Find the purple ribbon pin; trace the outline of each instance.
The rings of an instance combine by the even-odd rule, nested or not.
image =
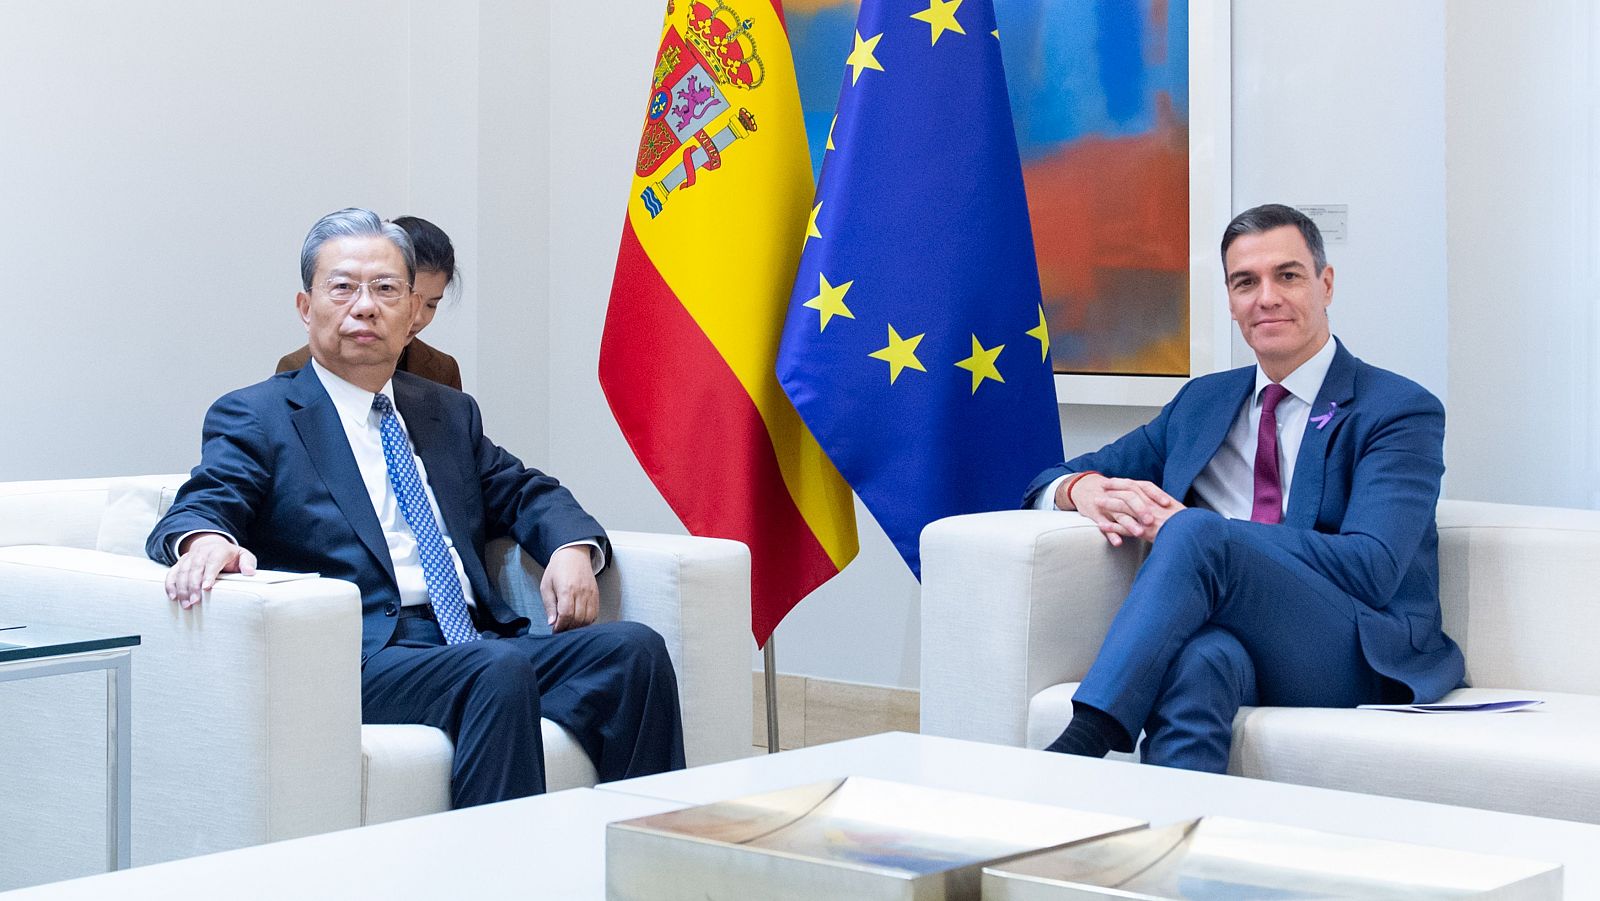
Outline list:
[[[1319,416],[1310,417],[1310,421],[1316,423],[1317,430],[1321,430],[1328,425],[1337,410],[1337,402],[1330,402],[1329,411]]]

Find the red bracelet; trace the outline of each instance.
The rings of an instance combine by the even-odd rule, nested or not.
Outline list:
[[[1074,509],[1078,508],[1071,496],[1071,492],[1081,478],[1091,475],[1102,475],[1097,471],[1090,470],[1074,474],[1065,485],[1065,494],[1068,501],[1073,504]]]

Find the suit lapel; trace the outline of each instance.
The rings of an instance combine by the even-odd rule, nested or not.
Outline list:
[[[386,572],[391,582],[395,581],[392,561],[371,501],[368,495],[335,406],[308,362],[294,378],[287,399],[293,409],[290,417],[318,473],[332,497],[361,541]]]
[[[1296,460],[1285,524],[1298,528],[1313,529],[1321,506],[1328,448],[1347,416],[1349,406],[1354,399],[1355,377],[1358,361],[1335,339],[1336,351],[1312,409]]]
[[[469,546],[471,531],[464,530],[460,511],[466,509],[461,495],[462,481],[457,455],[450,452],[450,435],[436,404],[430,404],[418,389],[420,377],[414,379],[401,376],[392,382],[397,408],[403,417],[412,443],[428,474],[427,479],[444,520],[444,524],[464,562],[471,555],[462,549]]]
[[[1188,441],[1185,447],[1174,448],[1174,467],[1162,488],[1181,501],[1186,497],[1194,481],[1219,450],[1243,405],[1249,398],[1254,385],[1255,369],[1252,365],[1217,375],[1211,396],[1198,396],[1185,405],[1185,414],[1194,416],[1195,424],[1192,430],[1184,429],[1182,421],[1169,424],[1168,440]],[[1226,417],[1218,417],[1215,411],[1225,408],[1232,412]]]

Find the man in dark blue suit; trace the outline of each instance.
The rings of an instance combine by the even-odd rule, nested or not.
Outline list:
[[[361,590],[363,721],[370,723],[422,723],[443,729],[454,742],[452,804],[461,807],[540,793],[545,789],[540,718],[549,718],[573,733],[605,781],[681,768],[684,761],[676,682],[661,636],[641,625],[623,622],[595,625],[599,595],[595,579],[611,552],[604,531],[556,480],[528,467],[483,436],[478,406],[469,396],[395,369],[421,301],[412,290],[416,260],[407,233],[366,210],[333,212],[314,224],[303,245],[297,308],[310,336],[311,360],[303,368],[231,393],[215,402],[205,419],[201,461],[146,543],[150,557],[170,565],[166,591],[185,608],[201,602],[221,572],[253,573],[256,567],[311,572],[355,583]],[[540,587],[550,634],[529,634],[530,622],[509,609],[485,573],[485,543],[508,534],[547,568]]]
[[[1354,358],[1331,334],[1327,314],[1335,282],[1317,226],[1297,210],[1274,203],[1243,212],[1227,227],[1221,245],[1231,313],[1258,365],[1194,379],[1149,423],[1101,449],[1045,471],[1029,486],[1024,506],[1080,511],[1096,523],[1113,546],[1132,538],[1150,542],[1149,554],[1073,701],[1073,720],[1049,749],[1100,757],[1110,749],[1129,751],[1142,730],[1146,762],[1218,773],[1227,770],[1234,715],[1242,705],[1350,707],[1362,703],[1434,700],[1462,682],[1463,655],[1441,629],[1435,515],[1443,467],[1444,408],[1420,385]]]

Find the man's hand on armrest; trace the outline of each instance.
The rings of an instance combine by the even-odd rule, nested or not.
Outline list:
[[[256,559],[254,555],[217,532],[201,532],[185,537],[178,548],[180,557],[169,570],[165,582],[166,591],[170,599],[177,601],[186,609],[200,603],[204,594],[213,588],[219,575],[224,572],[237,572],[252,576],[256,569]]]
[[[1124,538],[1140,538],[1153,541],[1166,520],[1185,507],[1153,483],[1146,481],[1106,477],[1097,473],[1089,473],[1080,478],[1064,482],[1057,491],[1056,504],[1060,509],[1080,511],[1097,525],[1111,545],[1120,546]]]
[[[553,553],[540,584],[540,590],[547,616],[547,621],[554,633],[592,624],[598,616],[598,587],[594,572],[592,544],[578,543],[562,547]]]

